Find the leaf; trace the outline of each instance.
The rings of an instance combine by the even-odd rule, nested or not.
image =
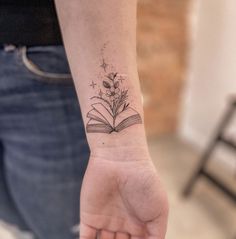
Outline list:
[[[122,111],[124,111],[126,107],[126,105],[124,103]]]
[[[113,82],[116,77],[118,73],[110,72],[112,73],[109,73],[106,77],[111,80],[112,80]]]
[[[103,85],[104,87],[109,89],[110,87],[111,89],[111,85],[106,81],[103,81]]]
[[[124,111],[129,105],[129,103],[124,103],[122,111]]]
[[[110,73],[106,76],[111,80],[115,79],[114,78],[114,73]]]
[[[118,73],[117,71],[115,74],[114,72],[114,79],[115,79]]]
[[[114,87],[117,88],[119,87],[119,82],[118,81],[114,83]]]

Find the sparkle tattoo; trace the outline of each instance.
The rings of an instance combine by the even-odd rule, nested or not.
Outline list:
[[[86,127],[86,131],[89,133],[105,133],[110,134],[113,132],[119,132],[124,129],[133,125],[143,123],[140,114],[136,110],[131,107],[128,99],[129,97],[128,93],[129,91],[125,86],[125,82],[128,76],[117,73],[111,70],[107,74],[106,72],[110,65],[105,62],[103,57],[100,67],[104,68],[103,71],[102,79],[97,81],[96,84],[93,80],[90,85],[96,93],[91,99],[91,110],[87,114],[88,121]],[[99,91],[97,93],[97,87]]]
[[[97,84],[95,83],[94,82],[93,80],[92,83],[89,85],[94,89]]]
[[[102,67],[105,72],[106,72],[106,67],[107,69],[108,65],[103,58],[103,61],[101,65],[100,64],[101,69]]]

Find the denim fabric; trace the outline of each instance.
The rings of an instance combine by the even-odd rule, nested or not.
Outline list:
[[[8,50],[0,49],[0,220],[17,226],[23,230],[31,230],[37,239],[72,239],[77,238],[71,228],[79,223],[79,216],[80,192],[83,176],[88,163],[89,151],[86,139],[81,115],[73,83],[70,76],[63,46],[48,46],[44,47],[19,48]]]

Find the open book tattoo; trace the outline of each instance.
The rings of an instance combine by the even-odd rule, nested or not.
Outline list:
[[[91,110],[87,113],[88,121],[86,127],[86,131],[89,133],[105,133],[109,134],[113,132],[118,132],[126,128],[136,124],[141,124],[142,120],[140,114],[134,109],[130,105],[128,101],[128,89],[124,87],[126,78],[122,75],[118,73],[113,71],[107,72],[109,66],[103,58],[102,65],[99,67],[103,68],[103,74],[100,82],[95,83],[93,80],[90,86],[98,93],[90,99],[94,101],[91,105]]]

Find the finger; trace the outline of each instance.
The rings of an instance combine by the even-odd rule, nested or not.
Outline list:
[[[85,224],[81,222],[80,227],[80,239],[96,239],[97,231],[95,228],[91,227],[90,226]]]
[[[130,239],[130,235],[127,233],[121,232],[117,232],[115,238],[116,239]]]
[[[115,239],[115,232],[113,232],[105,230],[101,230],[100,235],[100,237],[98,238],[103,239]]]

